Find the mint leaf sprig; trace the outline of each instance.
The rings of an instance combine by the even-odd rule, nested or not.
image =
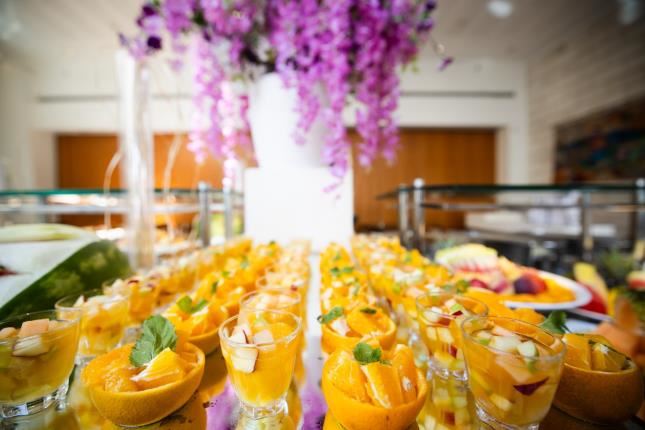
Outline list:
[[[360,309],[360,312],[367,314],[372,315],[377,313],[377,310],[373,308],[369,307],[364,307]]]
[[[317,317],[317,321],[321,324],[327,324],[338,318],[343,316],[344,312],[344,308],[340,306],[334,306],[328,313],[320,315]]]
[[[362,365],[378,362],[387,365],[391,364],[389,361],[382,359],[382,352],[381,348],[377,347],[371,347],[368,343],[360,342],[354,347],[353,352],[354,358]]]
[[[136,367],[140,367],[150,362],[161,352],[167,348],[175,351],[177,340],[177,336],[173,324],[161,315],[155,315],[150,317],[143,322],[143,330],[131,352],[129,359],[131,364]]]
[[[208,301],[202,298],[202,299],[195,303],[193,301],[189,296],[183,296],[178,302],[177,300],[177,305],[181,311],[187,314],[191,315],[203,309],[208,305]]]
[[[564,334],[570,331],[566,325],[566,321],[567,317],[565,312],[560,310],[552,311],[549,315],[543,322],[539,324],[539,327],[554,334]]]

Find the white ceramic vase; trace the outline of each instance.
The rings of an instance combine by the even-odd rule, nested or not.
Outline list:
[[[249,105],[248,116],[256,157],[260,168],[301,167],[323,167],[322,152],[324,142],[325,128],[320,120],[316,120],[305,137],[307,141],[301,145],[297,144],[294,137],[299,118],[296,108],[298,101],[296,89],[285,87],[281,78],[275,73],[269,73],[261,77],[250,86],[249,93]]]

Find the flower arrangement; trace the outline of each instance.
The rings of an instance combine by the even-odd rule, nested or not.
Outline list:
[[[243,83],[263,73],[277,72],[288,87],[295,88],[298,98],[299,122],[296,143],[304,143],[306,133],[317,118],[323,120],[328,132],[322,156],[336,177],[342,178],[347,171],[351,147],[343,122],[342,111],[351,100],[356,102],[356,128],[363,140],[359,145],[358,162],[368,167],[379,154],[390,161],[394,159],[398,139],[396,122],[393,116],[399,97],[398,67],[409,63],[415,58],[422,43],[428,39],[434,23],[431,15],[436,5],[436,0],[146,0],[137,19],[138,34],[130,38],[120,35],[121,42],[139,60],[158,52],[169,43],[173,57],[171,63],[175,69],[182,66],[181,60],[192,43],[196,55],[195,98],[198,114],[189,145],[199,159],[210,149],[218,156],[227,159],[235,158],[235,146],[248,142],[249,126],[246,117],[248,98]],[[440,68],[448,65],[452,59],[443,56]]]

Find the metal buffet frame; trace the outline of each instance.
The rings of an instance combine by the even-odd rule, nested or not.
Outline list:
[[[0,215],[6,214],[55,215],[102,215],[106,213],[126,215],[129,210],[123,199],[127,191],[122,189],[113,189],[106,191],[98,189],[59,189],[55,190],[14,190],[0,191]],[[199,238],[203,246],[210,244],[210,231],[208,219],[212,213],[224,213],[224,234],[226,241],[234,236],[233,225],[234,212],[243,210],[242,200],[242,194],[227,188],[216,189],[204,182],[200,182],[197,189],[183,189],[155,190],[155,196],[161,199],[162,203],[155,203],[154,210],[155,214],[168,214],[197,213],[199,218]],[[64,197],[73,197],[94,196],[93,203],[48,203],[47,199],[51,197]],[[194,202],[168,203],[162,201],[172,196],[196,197]],[[25,203],[24,199],[29,197],[37,199],[36,203]]]
[[[378,200],[397,199],[398,229],[401,242],[407,247],[414,247],[425,251],[426,228],[425,209],[437,209],[447,211],[478,211],[505,210],[522,212],[531,209],[580,209],[580,219],[581,231],[579,236],[582,252],[581,258],[586,261],[591,261],[594,250],[594,239],[591,232],[592,216],[593,211],[624,212],[634,213],[632,237],[633,243],[645,242],[645,179],[641,178],[632,183],[612,184],[532,185],[425,185],[423,178],[416,178],[411,186],[402,183],[397,190],[377,196]],[[580,192],[580,198],[576,204],[537,204],[496,202],[486,203],[465,203],[444,201],[446,196],[467,195],[486,195],[499,193],[540,192],[570,192],[573,191]],[[631,193],[633,197],[631,203],[592,203],[592,194],[599,192],[612,193],[620,192]]]

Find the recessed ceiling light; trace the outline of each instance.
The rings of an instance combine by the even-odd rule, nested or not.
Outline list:
[[[509,0],[490,0],[487,4],[487,8],[490,13],[494,16],[501,19],[508,18],[512,14],[514,6]]]

